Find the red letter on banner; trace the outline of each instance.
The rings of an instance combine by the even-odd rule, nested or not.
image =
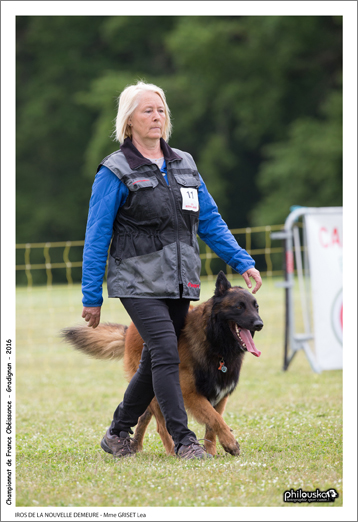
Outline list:
[[[337,245],[341,246],[339,235],[337,228],[335,228],[333,229],[332,238],[332,245],[335,244],[339,244]]]
[[[329,245],[329,243],[324,241],[325,237],[324,239],[323,234],[328,234],[327,229],[325,227],[321,227],[319,233],[319,238],[321,245],[325,248],[327,248]]]

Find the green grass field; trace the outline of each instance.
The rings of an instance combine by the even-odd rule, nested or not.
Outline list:
[[[99,443],[126,388],[121,362],[91,360],[60,341],[58,334],[62,327],[83,323],[80,286],[38,287],[31,290],[18,287],[16,297],[17,317],[16,368],[16,506],[116,507],[135,506],[206,506],[284,506],[283,497],[284,490],[301,488],[305,491],[335,489],[340,493],[333,506],[342,506],[342,371],[329,371],[318,375],[313,373],[303,353],[298,353],[287,372],[282,372],[284,305],[283,290],[275,287],[273,280],[265,280],[262,288],[257,295],[265,327],[255,338],[256,346],[263,352],[259,359],[246,355],[237,389],[229,399],[224,417],[241,445],[241,457],[226,455],[220,445],[218,457],[209,461],[185,462],[166,456],[153,419],[146,434],[144,452],[131,459],[116,460],[101,450]],[[101,321],[130,323],[118,299],[105,299]],[[212,296],[214,285],[212,281],[203,283],[202,300]],[[201,439],[204,435],[204,428],[190,419],[190,426]],[[236,284],[243,284],[241,278],[235,278]]]

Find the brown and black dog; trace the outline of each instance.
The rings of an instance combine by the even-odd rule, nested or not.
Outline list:
[[[216,435],[225,451],[233,455],[239,455],[240,451],[239,445],[227,424],[222,417],[228,397],[234,390],[237,384],[244,355],[247,351],[258,357],[261,353],[256,348],[252,339],[254,332],[262,329],[263,323],[259,315],[257,301],[251,293],[239,286],[232,287],[222,271],[217,278],[214,296],[196,307],[192,307],[188,313],[185,324],[179,339],[178,347],[180,359],[180,382],[186,409],[197,422],[206,426],[205,441],[206,450],[212,455],[216,455]],[[61,335],[76,348],[91,356],[101,359],[124,358],[124,368],[129,381],[137,370],[143,346],[143,341],[133,323],[129,327],[113,324],[101,324],[95,329],[82,326],[64,329]],[[174,454],[174,443],[166,429],[164,419],[155,397],[146,411],[139,419],[134,436],[134,449],[142,451],[145,432],[153,414],[157,422],[157,430],[162,440],[167,454]]]

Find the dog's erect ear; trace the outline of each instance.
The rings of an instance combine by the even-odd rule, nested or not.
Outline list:
[[[218,297],[223,295],[231,288],[231,284],[230,283],[223,272],[224,271],[220,271],[217,278],[216,283],[215,293],[215,297]]]

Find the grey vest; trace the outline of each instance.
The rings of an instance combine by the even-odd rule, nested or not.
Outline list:
[[[157,166],[141,155],[128,137],[119,150],[106,157],[98,168],[103,165],[110,169],[129,189],[129,194],[124,205],[120,208],[114,222],[112,240],[108,264],[107,284],[109,297],[172,298],[180,298],[179,285],[183,285],[183,297],[193,300],[199,300],[201,262],[196,234],[198,228],[199,210],[183,210],[183,190],[188,192],[187,197],[191,197],[201,184],[196,165],[190,154],[169,147],[165,141],[161,139],[161,147],[166,161],[169,187]]]

